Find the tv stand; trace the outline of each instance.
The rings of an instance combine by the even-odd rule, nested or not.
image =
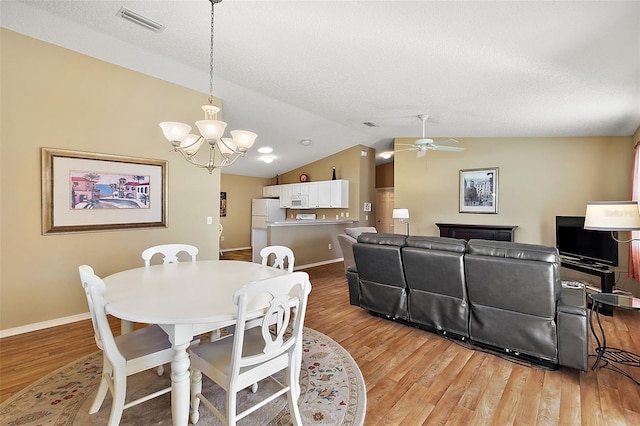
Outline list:
[[[615,281],[615,274],[608,267],[600,265],[586,264],[576,261],[564,259],[561,259],[561,266],[573,270],[581,272],[594,276],[598,276],[601,281],[601,293],[612,293]],[[609,316],[613,315],[613,307],[605,305],[601,313]]]

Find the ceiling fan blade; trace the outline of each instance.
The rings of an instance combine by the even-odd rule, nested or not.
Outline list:
[[[448,140],[438,141],[438,144],[458,144],[459,142],[458,140],[454,139],[446,139]]]
[[[426,150],[419,150],[417,154],[416,158],[420,158],[425,156],[426,152]]]
[[[465,148],[459,147],[445,146],[433,145],[432,144],[431,149],[441,151],[460,152],[465,150],[463,149]]]
[[[414,144],[398,143],[397,143],[394,145],[401,146],[412,146],[412,147],[416,145]]]
[[[411,147],[413,148],[408,148],[392,151],[395,153],[406,151],[412,151],[418,149],[415,147]]]

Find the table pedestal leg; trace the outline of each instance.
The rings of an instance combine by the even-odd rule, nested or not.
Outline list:
[[[187,351],[189,343],[180,345],[172,345],[175,352],[171,365],[171,376],[172,386],[171,395],[172,417],[174,426],[187,426],[188,420],[190,401],[190,390],[189,369],[190,363]]]

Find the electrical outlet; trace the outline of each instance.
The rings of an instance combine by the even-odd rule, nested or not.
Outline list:
[[[322,219],[326,219],[326,215],[323,214],[322,217]]]
[[[365,220],[369,220],[369,219],[368,215],[365,215]]]
[[[207,219],[207,224],[210,225],[213,223],[213,220],[211,216],[208,216]]]
[[[328,245],[328,249],[331,250],[332,246],[332,245],[330,242]]]
[[[222,241],[226,240],[225,239],[224,235],[220,237],[220,240]]]
[[[336,214],[336,220],[339,220],[339,216],[340,215]]]
[[[349,218],[349,212],[346,212],[346,217]]]
[[[340,215],[342,217],[344,217],[344,212],[341,212]]]

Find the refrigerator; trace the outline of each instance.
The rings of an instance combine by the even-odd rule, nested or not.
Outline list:
[[[267,246],[267,222],[285,221],[286,217],[286,209],[280,207],[280,203],[279,199],[252,199],[251,235],[252,255],[253,262],[260,263],[261,261],[260,251]]]

